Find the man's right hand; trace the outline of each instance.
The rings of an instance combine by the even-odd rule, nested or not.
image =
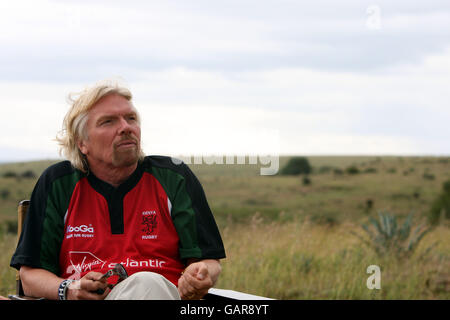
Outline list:
[[[79,280],[72,282],[68,288],[67,295],[67,300],[103,300],[109,294],[110,290],[108,287],[108,283],[106,278],[101,279],[102,273],[92,271],[88,273]],[[103,294],[95,293],[99,289],[105,290]]]
[[[56,300],[58,299],[58,289],[61,283],[64,279],[57,276],[53,273],[47,270],[39,268],[34,268],[26,266],[21,266],[20,271],[20,275],[25,295],[32,297],[45,298],[45,299]],[[110,291],[108,287],[107,279],[101,279],[102,274],[97,272],[89,272],[79,280],[72,282],[66,292],[66,298],[75,300],[86,299],[100,300],[105,298]],[[98,294],[94,292],[99,289],[103,289],[105,290],[103,294]]]

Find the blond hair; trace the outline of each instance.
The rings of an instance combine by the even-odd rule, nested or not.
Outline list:
[[[68,99],[71,105],[64,119],[62,129],[58,134],[56,138],[60,148],[60,154],[70,161],[72,166],[84,172],[88,172],[88,164],[84,154],[78,149],[78,140],[86,140],[88,137],[86,127],[90,110],[100,99],[108,95],[115,94],[122,96],[131,103],[132,95],[130,90],[116,81],[110,80],[103,80],[90,87],[86,87],[83,91],[76,93],[69,94]],[[142,150],[140,150],[139,159],[143,159],[144,155]],[[135,109],[138,119],[140,124],[140,117]]]

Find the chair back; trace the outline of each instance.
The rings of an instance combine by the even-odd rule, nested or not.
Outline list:
[[[18,221],[17,238],[17,242],[18,244],[23,227],[24,222],[27,214],[30,201],[28,200],[23,200],[19,203],[18,208]],[[20,296],[24,296],[24,294],[20,278],[20,272],[16,270],[16,295]]]

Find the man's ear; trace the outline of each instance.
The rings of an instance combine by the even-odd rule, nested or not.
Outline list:
[[[78,140],[77,143],[77,145],[82,154],[87,155],[88,153],[88,149],[86,145],[83,140]]]

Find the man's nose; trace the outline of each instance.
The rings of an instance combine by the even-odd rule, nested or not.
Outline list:
[[[132,128],[130,123],[124,118],[120,118],[119,127],[119,134],[128,134],[132,132]]]

